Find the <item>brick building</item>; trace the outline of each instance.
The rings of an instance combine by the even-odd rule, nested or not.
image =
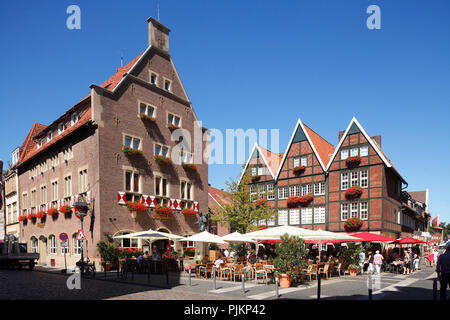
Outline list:
[[[20,211],[22,216],[35,215],[40,211],[47,212],[51,208],[61,209],[64,205],[69,206],[78,201],[86,201],[90,207],[88,215],[84,220],[84,231],[88,239],[85,253],[92,259],[98,259],[96,244],[117,235],[151,229],[187,236],[197,232],[196,218],[179,214],[184,207],[206,212],[208,204],[208,167],[203,162],[191,170],[181,163],[193,163],[193,150],[179,150],[180,138],[172,139],[174,130],[181,127],[193,138],[198,132],[203,133],[205,129],[196,124],[197,118],[169,52],[169,29],[150,17],[148,21],[149,44],[146,50],[126,65],[118,68],[117,72],[101,85],[90,85],[91,93],[48,126],[34,124],[22,146],[17,167],[18,176]],[[73,215],[60,214],[54,217],[46,215],[44,219],[38,218],[27,219],[21,223],[20,241],[28,242],[31,250],[40,252],[42,264],[63,265],[65,249],[59,245],[58,233],[66,232],[70,238],[67,254],[68,265],[73,265],[80,257],[80,242],[74,239],[81,222]],[[134,216],[129,212],[126,201],[144,202],[147,210]],[[168,217],[155,214],[158,204],[174,208],[173,214]],[[123,239],[122,247],[139,247],[147,244],[142,241]],[[159,243],[160,248],[164,248],[164,243]]]
[[[274,154],[258,146],[253,149],[241,175],[249,175],[251,179],[249,190],[252,200],[267,198],[269,205],[278,207],[278,218],[256,222],[261,225],[273,226],[287,224],[313,229],[323,229],[336,232],[345,232],[344,224],[347,219],[357,216],[364,221],[360,231],[370,231],[397,239],[410,221],[402,216],[402,190],[408,185],[381,149],[381,136],[370,137],[357,120],[353,118],[345,131],[339,131],[339,142],[336,148],[306,125],[299,119],[295,127],[286,150],[283,154]],[[302,205],[288,205],[291,196],[308,196],[309,200]],[[346,194],[348,189],[356,186],[363,193],[350,200]],[[271,161],[266,160],[269,154]],[[417,229],[416,224],[413,229]]]

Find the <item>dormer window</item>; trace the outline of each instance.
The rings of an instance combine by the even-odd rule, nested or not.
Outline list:
[[[37,143],[37,147],[38,149],[42,147],[43,143],[43,139],[39,139]]]
[[[71,125],[74,125],[77,121],[78,123],[79,117],[78,113],[74,113],[73,115],[72,113],[71,120]]]
[[[58,134],[61,134],[66,128],[65,123],[60,123],[58,126]]]
[[[14,166],[19,160],[19,149],[16,149],[16,150],[12,152],[12,165]]]
[[[47,136],[47,142],[50,142],[52,140],[53,136],[53,132],[49,132]]]

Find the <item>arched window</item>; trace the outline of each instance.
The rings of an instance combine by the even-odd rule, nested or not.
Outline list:
[[[55,254],[56,256],[57,250],[57,244],[55,235],[51,235],[49,236],[50,250],[50,254]]]
[[[30,249],[32,253],[37,253],[38,251],[38,239],[36,237],[32,236],[30,240]]]
[[[125,239],[120,239],[120,246],[123,248],[138,248],[138,239],[131,239],[123,238]],[[116,234],[116,236],[129,234],[132,232],[125,231],[124,232],[120,232]]]
[[[72,235],[73,251],[73,255],[81,255],[82,247],[82,241],[76,239],[77,235],[78,234],[74,234]]]

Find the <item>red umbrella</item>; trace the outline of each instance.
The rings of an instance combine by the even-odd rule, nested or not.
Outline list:
[[[405,237],[405,238],[395,240],[393,243],[396,244],[417,244],[419,243],[426,244],[427,242],[413,238],[409,237]]]
[[[395,241],[395,239],[372,233],[366,232],[361,232],[353,234],[350,235],[359,238],[364,242],[365,241],[370,242],[374,241],[384,242],[388,242]]]

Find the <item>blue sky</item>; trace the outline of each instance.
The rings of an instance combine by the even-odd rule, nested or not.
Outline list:
[[[338,1],[278,1],[196,0],[188,1],[160,0],[160,21],[171,29],[170,52],[198,116],[207,128],[255,128],[280,129],[280,151],[284,152],[298,117],[333,144],[337,145],[338,131],[346,128],[354,115],[370,135],[382,134],[382,148],[409,184],[410,191],[430,188],[431,213],[450,223],[449,174],[450,59],[450,1],[419,1],[344,0]],[[3,75],[0,80],[2,90],[0,158],[9,162],[11,151],[21,143],[34,122],[49,124],[88,93],[90,83],[100,84],[112,74],[120,64],[120,51],[124,51],[126,63],[144,50],[148,45],[146,19],[150,16],[156,17],[156,1],[58,1],[33,2],[11,1],[3,4],[0,14],[0,30],[3,45],[0,53]],[[210,165],[209,181],[214,187],[225,188],[225,180],[240,174],[240,165]],[[81,7],[81,30],[67,30],[66,25],[66,7],[75,3]],[[369,30],[366,26],[366,8],[373,3],[381,8],[381,30]]]

